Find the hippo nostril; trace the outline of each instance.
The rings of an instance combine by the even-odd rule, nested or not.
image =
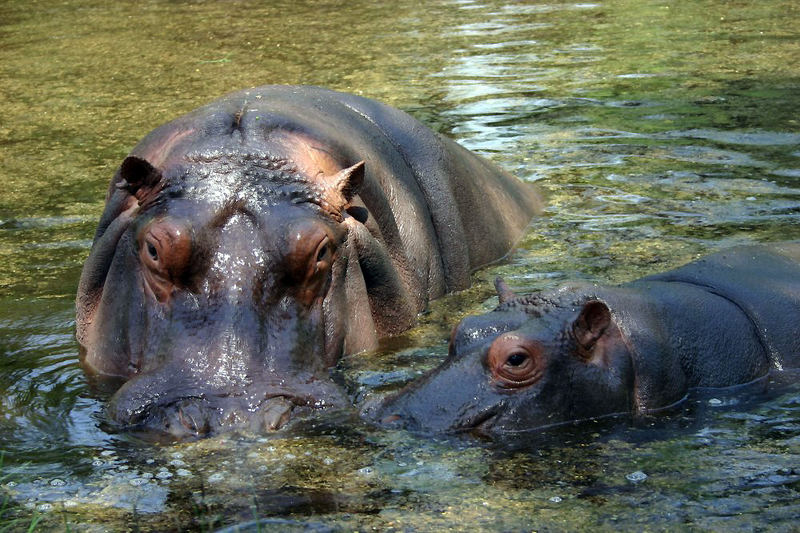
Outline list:
[[[210,431],[210,427],[207,410],[201,408],[196,402],[185,400],[179,403],[176,407],[177,411],[177,419],[182,426],[189,431],[197,435],[207,435]]]
[[[271,430],[275,430],[279,429],[289,421],[294,405],[292,402],[280,396],[267,399],[262,405],[261,416],[264,428]]]
[[[402,420],[402,416],[398,414],[392,414],[382,418],[380,421],[381,423],[386,425],[394,423],[399,421]]]

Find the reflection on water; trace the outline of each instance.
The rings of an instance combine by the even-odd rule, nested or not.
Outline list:
[[[493,307],[489,280],[502,274],[516,290],[534,290],[577,278],[619,282],[677,265],[704,253],[742,242],[800,239],[800,162],[798,5],[790,0],[760,3],[606,1],[591,4],[457,0],[428,3],[318,2],[26,2],[11,0],[0,6],[0,181],[0,449],[4,451],[2,487],[13,503],[0,522],[16,512],[23,525],[38,511],[46,527],[79,529],[80,525],[121,524],[145,530],[209,529],[268,517],[250,529],[495,529],[747,529],[753,527],[796,528],[800,449],[800,390],[790,382],[750,403],[750,392],[698,398],[679,413],[644,421],[607,421],[501,448],[471,439],[435,440],[368,428],[349,413],[334,413],[276,436],[224,437],[178,446],[153,446],[101,429],[103,399],[90,390],[76,362],[72,298],[111,174],[129,149],[152,128],[228,91],[268,83],[307,83],[351,91],[395,105],[542,188],[548,196],[548,213],[533,223],[518,252],[505,263],[478,274],[474,288],[436,303],[415,330],[385,343],[376,354],[346,358],[338,372],[357,401],[392,390],[438,362],[446,354],[449,329],[461,316]]]

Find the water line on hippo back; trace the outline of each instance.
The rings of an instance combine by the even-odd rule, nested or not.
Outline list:
[[[125,381],[109,402],[108,415],[114,424],[188,439],[228,429],[266,430],[279,428],[294,416],[320,408],[348,405],[348,399],[328,377],[328,369],[343,355],[373,348],[378,338],[406,330],[430,300],[468,285],[470,272],[507,254],[541,205],[532,187],[430,130],[405,113],[364,98],[313,87],[269,86],[236,92],[154,130],[136,146],[113,177],[90,255],[84,266],[77,297],[76,335],[84,368],[91,376]]]

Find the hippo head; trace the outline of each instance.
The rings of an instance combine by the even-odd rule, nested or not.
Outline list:
[[[368,305],[352,301],[357,288],[354,231],[364,233],[365,208],[352,205],[364,175],[364,162],[340,161],[300,134],[274,134],[272,140],[248,143],[232,136],[227,142],[181,145],[179,134],[159,144],[160,150],[126,157],[112,182],[105,211],[81,279],[77,301],[77,338],[81,347],[82,364],[90,375],[125,381],[111,399],[107,413],[113,423],[181,438],[207,435],[226,428],[276,429],[298,412],[346,404],[346,398],[328,377],[328,369],[346,349],[354,352],[369,346],[370,339],[361,339],[347,326],[348,320],[372,325]]]
[[[516,298],[499,279],[497,283],[501,303],[493,312],[464,319],[452,332],[448,357],[440,366],[379,403],[368,404],[363,411],[366,417],[391,427],[401,427],[424,433],[469,431],[488,436],[510,432],[518,432],[615,413],[629,412],[633,406],[634,374],[632,359],[623,336],[608,306],[590,292],[574,287],[550,293]]]

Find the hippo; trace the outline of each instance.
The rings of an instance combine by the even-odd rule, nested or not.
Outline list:
[[[492,438],[617,414],[646,415],[679,404],[693,388],[727,387],[752,382],[772,372],[800,365],[800,242],[767,246],[742,246],[708,256],[676,269],[616,286],[606,286],[580,282],[518,298],[501,279],[496,281],[500,304],[493,312],[464,319],[452,332],[448,356],[442,364],[393,395],[364,404],[363,416],[386,425],[424,433],[468,432]]]
[[[328,372],[342,355],[373,349],[380,338],[407,330],[430,300],[468,286],[471,272],[508,254],[542,204],[535,189],[392,107],[358,96],[308,86],[266,86],[233,93],[153,130],[123,160],[108,188],[106,204],[79,282],[76,300],[76,333],[82,366],[95,383],[112,384],[106,419],[115,427],[187,439],[236,428],[255,431],[279,429],[292,418],[323,408],[350,404]]]

